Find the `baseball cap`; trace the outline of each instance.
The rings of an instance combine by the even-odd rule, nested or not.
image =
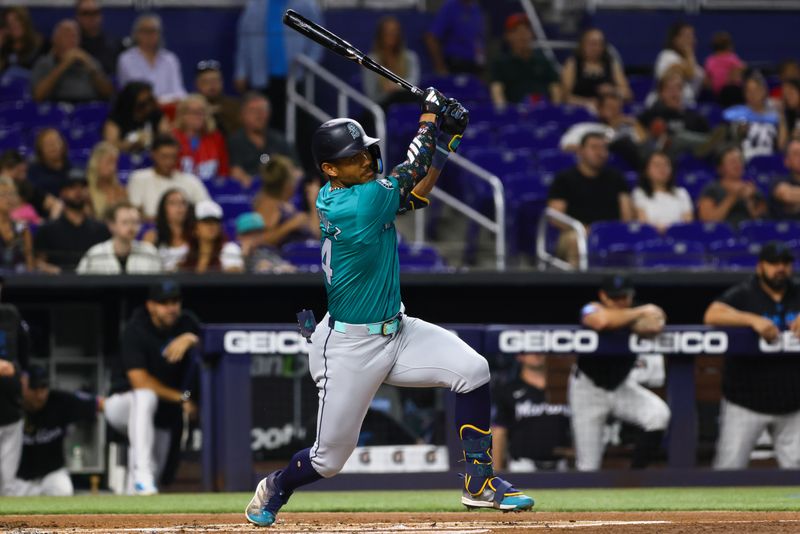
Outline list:
[[[529,20],[526,14],[521,12],[517,13],[514,13],[508,16],[505,21],[504,28],[507,32],[511,30],[522,24],[530,26]]]
[[[265,229],[265,224],[261,215],[256,212],[248,212],[240,215],[236,218],[235,222],[236,234],[245,234],[249,232],[262,231]]]
[[[220,205],[211,200],[202,200],[195,205],[195,218],[199,221],[211,219],[219,220],[223,220],[223,211]]]
[[[152,284],[149,288],[148,295],[148,300],[150,300],[162,303],[171,300],[180,300],[181,296],[181,290],[179,284],[173,280],[165,279]]]
[[[632,282],[629,277],[623,274],[613,274],[603,278],[601,288],[609,297],[613,298],[631,295],[634,293],[634,288]]]
[[[198,62],[196,66],[196,75],[207,71],[221,71],[221,66],[219,61],[212,59],[206,59]]]
[[[759,261],[763,261],[769,263],[790,263],[794,261],[794,255],[791,250],[783,243],[779,241],[771,241],[762,246],[758,257]]]
[[[68,172],[65,180],[60,184],[60,188],[65,188],[73,186],[78,184],[83,185],[87,185],[88,183],[85,172],[85,170],[78,168],[71,168]]]
[[[27,371],[28,379],[28,387],[31,389],[37,389],[49,387],[49,375],[46,369],[39,365],[30,365]]]

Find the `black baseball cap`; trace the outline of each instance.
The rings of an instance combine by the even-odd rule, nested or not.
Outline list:
[[[758,257],[759,261],[763,261],[769,263],[792,263],[794,260],[794,255],[791,250],[783,242],[777,241],[771,241],[762,246]]]
[[[614,298],[633,295],[634,291],[634,287],[631,280],[627,275],[621,274],[615,274],[604,277],[600,288],[611,298]]]
[[[74,167],[69,170],[65,180],[61,182],[60,186],[62,190],[63,189],[75,185],[88,185],[85,169]]]
[[[30,365],[27,371],[28,379],[28,387],[31,389],[49,388],[49,375],[46,369],[39,365],[35,365]]]
[[[162,303],[172,300],[181,300],[181,290],[179,284],[173,280],[166,279],[157,282],[150,286],[148,293],[148,300]]]

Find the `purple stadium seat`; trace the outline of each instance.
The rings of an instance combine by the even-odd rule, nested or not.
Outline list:
[[[432,86],[436,88],[448,97],[454,98],[465,104],[473,102],[490,102],[488,87],[481,80],[474,76],[462,74],[458,75],[432,78],[425,81],[419,86],[426,87]]]
[[[661,238],[657,230],[649,225],[638,223],[610,222],[599,222],[592,224],[588,239],[589,257],[591,263],[595,265],[608,266],[630,266],[632,261],[631,253],[634,247],[638,243]]]
[[[72,149],[87,149],[91,150],[96,144],[102,140],[101,131],[99,127],[91,127],[73,126],[66,131],[67,145]]]
[[[398,248],[399,261],[401,270],[406,272],[425,271],[438,271],[446,269],[445,263],[434,247],[427,245],[405,245]]]
[[[734,233],[732,229],[728,224],[719,222],[704,222],[696,221],[694,222],[675,224],[669,227],[666,232],[666,237],[676,241],[693,242],[708,244],[714,241],[730,239],[734,237]]]
[[[752,242],[759,243],[763,243],[772,240],[788,241],[797,239],[800,234],[800,222],[786,221],[744,221],[739,226],[739,231],[741,236]]]
[[[753,243],[741,238],[738,239],[732,238],[712,242],[708,244],[707,249],[709,256],[713,259],[713,263],[720,268],[731,269],[750,269],[754,268],[757,262],[757,256],[760,249],[760,243]]]
[[[654,81],[652,77],[646,76],[630,76],[628,79],[634,98],[634,100],[639,102],[644,101],[650,92],[654,87]]]
[[[710,126],[713,127],[723,122],[722,111],[720,107],[716,103],[710,102],[706,102],[699,105],[696,111],[705,117]]]
[[[748,161],[747,165],[749,173],[765,173],[774,175],[778,174],[780,175],[788,173],[784,163],[784,158],[782,154],[775,154],[773,155],[755,156]]]
[[[318,240],[311,240],[307,241],[303,241],[287,243],[281,248],[281,256],[288,261],[303,271],[315,272],[319,272],[321,259],[320,244]]]
[[[677,177],[677,184],[686,189],[692,199],[696,201],[699,197],[702,191],[708,183],[712,182],[716,178],[713,174],[707,171],[696,170],[691,172],[679,173]]]
[[[637,243],[634,247],[636,265],[640,267],[655,268],[700,268],[706,266],[704,248],[700,243],[688,241],[676,241],[659,239]]]
[[[104,102],[93,102],[91,103],[77,105],[70,116],[70,122],[72,126],[81,126],[85,127],[94,126],[101,126],[107,119],[109,111],[109,104]]]
[[[30,83],[28,79],[20,77],[4,77],[0,82],[0,102],[24,101],[29,100],[31,96],[30,91]]]
[[[24,143],[23,134],[17,128],[10,129],[0,128],[0,150],[3,151],[12,149],[17,151]]]
[[[576,162],[575,155],[557,150],[546,150],[538,153],[538,167],[541,171],[546,172],[556,173],[574,166]]]

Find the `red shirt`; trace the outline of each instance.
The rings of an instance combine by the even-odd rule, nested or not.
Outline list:
[[[229,159],[225,141],[219,130],[202,135],[195,143],[194,150],[191,139],[182,131],[175,129],[173,134],[180,144],[180,167],[182,171],[196,175],[203,181],[207,181],[219,176],[229,176]]]

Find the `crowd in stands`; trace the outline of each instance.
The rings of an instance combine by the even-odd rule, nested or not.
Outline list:
[[[198,62],[193,80],[183,80],[180,57],[166,49],[161,18],[152,12],[139,15],[132,24],[130,40],[110,35],[103,29],[103,12],[97,0],[78,0],[73,18],[61,20],[46,37],[24,7],[5,8],[0,43],[0,187],[15,186],[4,194],[1,270],[63,272],[84,265],[80,272],[142,272],[144,262],[130,261],[133,253],[160,257],[159,271],[204,271],[292,271],[280,253],[284,246],[319,237],[314,201],[320,185],[317,173],[305,165],[284,134],[287,73],[292,57],[303,52],[319,62],[322,49],[281,25],[281,13],[256,0],[245,3],[238,27],[233,86],[226,92],[220,61],[212,58]],[[523,180],[501,165],[487,168],[506,182],[507,198],[541,199],[541,203],[508,202],[507,210],[557,208],[584,224],[591,235],[594,223],[635,222],[653,226],[662,238],[672,226],[696,221],[737,226],[746,221],[797,219],[800,208],[800,136],[800,67],[794,60],[781,63],[776,84],[741,59],[728,32],[715,33],[708,58],[698,58],[694,27],[684,22],[673,24],[655,61],[650,85],[627,76],[622,58],[600,29],[588,28],[580,35],[574,52],[560,66],[537,45],[537,37],[524,13],[511,14],[504,22],[501,49],[494,55],[484,11],[475,0],[446,0],[422,37],[432,71],[425,73],[423,58],[410,48],[399,20],[391,15],[378,20],[370,55],[413,83],[465,79],[477,92],[457,96],[473,110],[471,130],[487,133],[485,146],[474,146],[465,138],[463,155],[483,165],[479,152],[501,152],[498,160],[522,159]],[[364,68],[359,88],[388,111],[390,131],[394,112],[409,105],[409,93]],[[577,264],[576,235],[565,228],[556,245],[562,257]],[[320,22],[324,15],[315,0],[295,0],[286,6]],[[115,256],[93,263],[86,254]],[[139,210],[139,221],[130,216],[128,206]],[[519,213],[507,214],[512,230]]]

